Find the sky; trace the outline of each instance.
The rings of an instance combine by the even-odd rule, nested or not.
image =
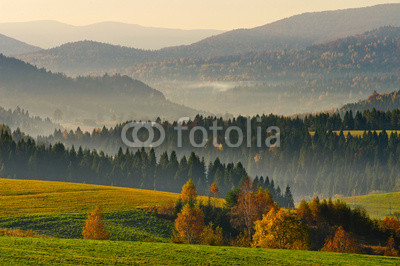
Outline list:
[[[400,1],[358,0],[239,0],[0,0],[0,22],[21,22],[37,20],[55,20],[74,25],[86,25],[98,22],[109,21],[116,21],[154,27],[190,29],[214,29],[227,30],[239,28],[249,28],[266,24],[290,16],[306,12],[331,10],[369,6],[386,3],[399,3]]]

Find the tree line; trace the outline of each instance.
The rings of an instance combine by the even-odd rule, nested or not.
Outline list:
[[[163,144],[155,150],[158,157],[165,151],[170,152],[174,150],[178,157],[189,156],[194,151],[199,157],[204,157],[205,163],[213,162],[218,158],[223,165],[233,161],[241,163],[250,176],[268,176],[274,179],[276,185],[283,187],[289,184],[292,189],[294,196],[300,198],[317,194],[326,197],[338,195],[352,195],[367,194],[373,191],[395,191],[400,189],[400,182],[398,158],[400,158],[400,137],[398,133],[386,131],[400,128],[400,114],[399,110],[385,112],[374,110],[355,113],[349,112],[342,117],[339,113],[328,114],[309,115],[304,118],[296,117],[286,117],[274,115],[251,116],[251,148],[246,147],[246,141],[238,148],[230,148],[224,142],[226,129],[230,126],[237,126],[244,132],[244,139],[247,139],[247,118],[241,116],[231,119],[198,116],[187,123],[188,129],[182,132],[183,147],[177,149],[177,132],[174,128],[177,122],[171,122],[158,120],[166,131],[166,138]],[[74,145],[92,149],[97,148],[109,154],[115,154],[119,148],[124,146],[121,140],[121,131],[124,124],[119,124],[112,128],[95,129],[92,133],[79,131],[56,131],[52,137],[38,139],[42,143],[50,143],[61,142],[70,147]],[[261,127],[263,132],[270,124],[280,128],[280,140],[281,144],[279,148],[257,147],[257,127]],[[208,137],[206,146],[202,148],[193,148],[189,141],[189,130],[196,126],[204,126],[208,132]],[[214,140],[213,133],[209,128],[216,119],[222,130],[218,131],[217,140],[221,145],[216,148],[213,144]],[[365,134],[357,136],[348,135],[340,130],[365,129]],[[267,136],[262,134],[261,141],[263,144]],[[379,133],[373,130],[384,130]]]

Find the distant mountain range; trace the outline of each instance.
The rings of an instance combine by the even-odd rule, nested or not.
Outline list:
[[[118,47],[90,41],[67,44],[55,49],[40,51],[34,54],[23,55],[18,58],[38,66],[73,75],[112,73],[122,73],[137,79],[149,81],[164,80],[262,80],[276,76],[289,75],[293,74],[297,75],[339,72],[355,73],[371,71],[389,73],[400,71],[400,27],[384,27],[361,34],[341,39],[324,44],[314,45],[302,50],[288,50],[257,52],[251,52],[239,55],[222,56],[209,58],[190,58],[172,59],[161,52],[144,51],[123,47]],[[146,63],[147,60],[154,61]]]
[[[41,50],[41,48],[34,46],[28,44],[17,40],[6,36],[1,34],[0,35],[0,54],[9,55],[7,56],[21,54],[37,52],[37,51]]]
[[[154,119],[159,116],[163,118],[176,119],[183,116],[192,116],[199,112],[192,109],[168,101],[160,91],[153,89],[142,82],[120,75],[112,76],[106,75],[98,77],[93,76],[87,77],[69,78],[62,74],[56,74],[40,69],[16,59],[0,55],[0,105],[7,107],[14,106],[21,106],[33,113],[43,116],[47,116],[56,112],[59,120],[71,122],[80,122],[87,125],[96,126],[97,121],[102,125],[107,121],[124,121],[132,119]]]
[[[324,44],[314,45],[302,50],[285,50],[258,52],[250,52],[246,54],[194,59],[188,58],[134,65],[119,71],[141,80],[151,81],[158,80],[223,80],[227,81],[250,80],[262,80],[294,76],[317,75],[331,73],[340,73],[345,75],[370,72],[381,73],[400,73],[400,27],[383,27],[363,34],[341,39]]]
[[[187,30],[147,27],[138,25],[115,22],[104,22],[83,26],[75,26],[55,21],[33,21],[31,22],[9,23],[0,23],[0,33],[37,46],[45,48],[52,48],[70,42],[89,40],[143,49],[159,49],[165,47],[179,45],[190,44],[211,36],[224,32],[220,30],[210,30],[206,29],[202,30]]]
[[[301,14],[258,27],[250,29],[240,29],[226,32],[219,35],[213,36],[188,46],[166,48],[167,52],[179,54],[182,57],[206,57],[237,54],[255,51],[293,49],[301,49],[311,45],[332,41],[341,38],[365,32],[383,26],[400,26],[400,4],[386,4],[369,7]]]
[[[60,71],[75,75],[83,73],[103,73],[107,72],[116,73],[124,71],[120,69],[128,69],[125,73],[136,72],[135,65],[149,63],[144,69],[140,66],[142,74],[157,67],[153,62],[171,62],[174,66],[185,58],[190,62],[195,62],[196,65],[209,62],[229,61],[241,58],[244,53],[246,57],[257,55],[260,51],[283,50],[301,50],[313,45],[328,42],[373,30],[382,26],[400,26],[400,4],[387,4],[372,7],[302,14],[259,27],[251,29],[244,29],[231,31],[208,38],[194,44],[166,48],[155,51],[141,50],[89,41],[69,43],[53,49],[40,51],[17,57],[27,62],[56,71]],[[263,65],[269,63],[264,61]],[[197,61],[190,61],[195,58]]]

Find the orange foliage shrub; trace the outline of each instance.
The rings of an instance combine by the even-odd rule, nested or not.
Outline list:
[[[204,215],[201,209],[195,207],[191,207],[189,204],[185,205],[175,221],[176,234],[175,235],[175,242],[182,242],[191,244],[194,243],[198,243],[202,232],[204,227]]]
[[[273,207],[267,214],[263,216],[263,219],[255,222],[255,233],[253,237],[253,247],[287,249],[309,249],[310,244],[308,228],[302,224],[301,220],[297,218],[296,214],[283,210],[284,209],[277,210]]]
[[[321,249],[324,251],[334,252],[347,253],[361,253],[361,247],[356,243],[355,239],[350,236],[343,228],[341,225],[336,231],[335,234],[333,238],[329,237],[327,238],[324,247]]]
[[[87,219],[83,228],[82,234],[84,239],[99,240],[105,240],[109,239],[109,235],[106,231],[106,229],[105,225],[103,221],[103,215],[100,209],[101,208],[96,207],[93,211],[93,212],[89,214]]]

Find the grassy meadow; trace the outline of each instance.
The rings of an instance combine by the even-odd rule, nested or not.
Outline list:
[[[34,214],[76,213],[86,213],[92,210],[97,206],[105,212],[121,210],[144,209],[155,207],[161,207],[166,205],[170,202],[175,201],[179,198],[179,194],[175,193],[118,187],[59,182],[10,179],[0,179],[0,217],[18,216]],[[207,201],[207,197],[200,197],[202,201]]]
[[[0,228],[32,230],[46,238],[0,237],[0,265],[18,264],[23,265],[38,265],[76,264],[83,265],[106,264],[130,265],[134,264],[167,265],[181,265],[185,264],[200,265],[263,265],[267,264],[282,265],[390,265],[400,264],[400,258],[377,256],[306,251],[226,247],[217,247],[197,245],[179,245],[170,243],[173,227],[172,222],[158,217],[144,210],[150,207],[167,205],[171,200],[175,201],[179,195],[172,193],[134,189],[58,182],[0,179]],[[110,234],[110,240],[104,241],[81,240],[83,226],[88,212],[96,206],[100,206],[104,212],[104,221]],[[385,194],[356,197],[356,204],[364,207],[374,216],[383,215],[385,203],[393,201],[392,211],[400,210],[394,203],[400,201],[400,193]],[[342,198],[346,202],[353,204],[354,198]],[[383,212],[374,215],[374,210]]]
[[[361,196],[339,198],[348,204],[352,207],[358,206],[364,208],[370,216],[372,218],[384,219],[384,217],[394,213],[395,212],[400,212],[400,192],[396,192],[392,193],[387,193],[373,194]]]
[[[110,240],[123,241],[135,241],[158,242],[170,242],[173,229],[172,222],[159,218],[143,210],[133,210],[131,211],[118,211],[108,212],[104,214],[104,221],[110,234]],[[77,214],[56,214],[34,215],[11,217],[0,217],[0,228],[14,229],[31,230],[43,236],[50,237],[68,239],[81,239],[83,226],[87,217],[86,213],[79,213]]]
[[[116,187],[58,182],[22,180],[4,179],[0,179],[0,217],[17,216],[32,214],[74,213],[88,212],[98,205],[104,212],[119,210],[129,210],[139,208],[146,208],[165,205],[170,201],[176,201],[180,195],[175,193]]]
[[[98,241],[54,239],[0,237],[0,264],[25,264],[47,265],[68,264],[91,265],[97,264],[118,265],[146,264],[155,265],[262,265],[270,264],[279,265],[393,265],[400,264],[400,258],[377,256],[304,251],[243,248],[231,247],[218,247],[195,245],[182,245],[167,243],[155,243],[112,241]]]

